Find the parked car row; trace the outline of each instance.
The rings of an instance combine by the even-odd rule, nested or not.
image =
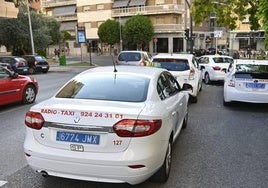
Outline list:
[[[49,68],[49,64],[45,57],[37,55],[26,55],[21,57],[15,56],[0,56],[0,65],[5,67],[19,74],[33,74],[39,72],[47,73],[50,67]]]

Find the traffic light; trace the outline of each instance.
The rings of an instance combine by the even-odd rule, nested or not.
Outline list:
[[[189,40],[190,36],[189,33],[189,29],[186,29],[185,32],[185,37],[184,35],[185,40]]]

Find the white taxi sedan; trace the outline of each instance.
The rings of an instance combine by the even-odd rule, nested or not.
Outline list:
[[[224,94],[223,101],[224,105],[229,105],[233,101],[245,102],[254,103],[268,103],[268,62],[261,60],[236,60],[235,62],[230,64],[227,75],[225,79],[224,86]]]
[[[199,71],[199,66],[193,54],[178,54],[160,53],[153,57],[153,61],[151,66],[153,66],[167,69],[169,71],[174,75],[179,83],[179,84],[184,85],[182,84],[187,83],[191,85],[193,89],[189,91],[191,102],[197,103],[197,97],[199,93],[202,89],[202,75],[200,69]]]
[[[226,72],[229,65],[231,63],[234,61],[232,57],[221,55],[204,55],[199,58],[198,61],[200,68],[202,71],[202,77],[206,85],[211,83],[211,81],[224,81],[225,75],[226,77]]]
[[[188,116],[188,102],[189,96],[187,90],[192,88],[186,83],[181,89],[175,78],[167,70],[151,67],[143,67],[137,66],[129,68],[129,66],[119,66],[115,68],[110,66],[90,69],[76,76],[68,82],[51,98],[32,107],[26,114],[25,120],[26,128],[26,135],[24,145],[25,156],[30,167],[44,176],[55,176],[74,179],[102,182],[138,184],[152,176],[157,181],[164,182],[168,179],[170,171],[172,147],[172,143],[176,140],[182,128],[186,128]]]

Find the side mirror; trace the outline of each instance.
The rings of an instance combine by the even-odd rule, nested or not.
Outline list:
[[[182,87],[183,92],[184,91],[193,90],[193,89],[192,85],[188,84],[189,83],[184,83]]]

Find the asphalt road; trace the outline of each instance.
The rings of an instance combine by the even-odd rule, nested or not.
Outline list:
[[[244,188],[268,188],[268,105],[260,105],[237,103],[230,107],[223,107],[222,102],[223,85],[218,83],[211,85],[203,85],[203,89],[198,98],[198,103],[189,105],[189,116],[188,127],[182,131],[177,141],[173,146],[173,154],[171,174],[169,180],[164,184],[159,184],[147,181],[139,185],[133,186],[125,184],[114,184],[80,181],[54,177],[44,178],[32,170],[26,163],[23,151],[23,144],[25,131],[24,118],[25,114],[31,105],[23,105],[17,104],[0,107],[0,145],[1,149],[0,156],[0,188],[7,188],[96,188],[100,187],[105,188],[123,188],[127,187],[148,188]],[[40,102],[51,96],[68,80],[78,72],[50,72],[46,74],[40,74],[34,75],[38,81],[40,86],[40,90],[36,102]]]

